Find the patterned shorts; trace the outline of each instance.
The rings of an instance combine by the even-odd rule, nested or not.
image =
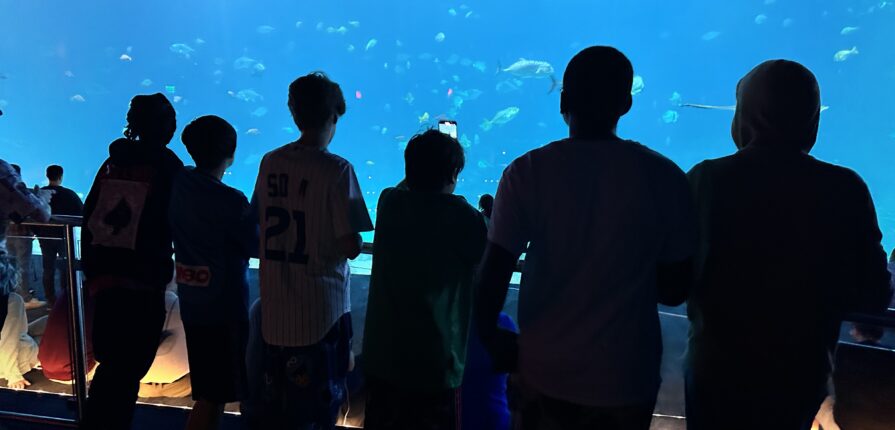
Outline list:
[[[264,428],[278,429],[283,428],[308,430],[333,429],[339,411],[347,396],[346,377],[348,368],[352,334],[350,313],[345,313],[322,340],[316,344],[302,347],[284,347],[264,344],[264,388],[260,414]]]

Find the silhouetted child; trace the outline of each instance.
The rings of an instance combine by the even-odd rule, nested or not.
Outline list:
[[[109,157],[100,168],[85,203],[81,245],[82,267],[87,280],[86,287],[95,299],[93,334],[94,353],[99,364],[91,384],[83,426],[88,429],[113,429],[128,428],[131,423],[140,380],[151,366],[159,344],[165,319],[165,290],[174,272],[172,238],[167,216],[174,176],[183,168],[182,162],[167,147],[176,129],[175,111],[164,95],[157,93],[152,95],[138,95],[131,100],[124,137],[117,139],[109,146]]]
[[[175,179],[168,216],[172,229],[176,259],[177,281],[189,355],[194,405],[187,425],[188,429],[217,429],[225,403],[243,400],[247,390],[245,359],[248,330],[248,260],[258,251],[258,228],[256,215],[250,211],[249,203],[243,193],[224,184],[222,178],[227,168],[233,163],[237,142],[236,130],[228,123],[218,116],[203,116],[190,123],[184,130],[181,139],[196,164],[195,168],[186,168]]]
[[[382,191],[378,204],[374,254],[364,335],[363,357],[368,389],[365,428],[373,430],[399,428],[455,429],[460,427],[459,392],[465,364],[473,295],[472,284],[474,269],[482,256],[487,232],[482,215],[463,198],[453,194],[465,161],[462,147],[457,140],[434,129],[412,138],[405,151],[406,188],[390,188]]]
[[[321,73],[314,73],[297,79],[290,85],[288,106],[301,135],[298,140],[267,153],[262,160],[255,190],[262,234],[260,262],[260,292],[264,349],[264,391],[261,415],[265,428],[333,428],[338,411],[346,397],[345,380],[349,365],[352,333],[350,312],[348,259],[359,256],[362,244],[360,233],[372,230],[372,224],[352,164],[327,150],[346,107],[341,88]]]
[[[486,223],[490,223],[490,219],[491,219],[494,201],[494,197],[489,194],[483,194],[479,199],[478,205],[480,210],[484,216]]]

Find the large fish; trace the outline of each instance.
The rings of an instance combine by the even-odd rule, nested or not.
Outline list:
[[[483,131],[489,131],[495,125],[502,125],[507,123],[512,120],[517,116],[520,111],[518,107],[513,106],[502,110],[496,113],[492,119],[485,119],[480,126]]]
[[[531,60],[521,58],[506,68],[501,68],[500,71],[511,74],[519,78],[549,78],[551,82],[550,92],[554,91],[558,85],[558,81],[555,77],[555,69],[550,63],[545,61]]]
[[[681,103],[680,106],[685,107],[695,108],[702,109],[713,110],[736,111],[736,105],[711,105],[701,104],[685,103]],[[830,108],[830,106],[822,105],[819,110],[822,112]]]

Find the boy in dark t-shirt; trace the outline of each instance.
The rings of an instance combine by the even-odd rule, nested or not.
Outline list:
[[[453,192],[464,163],[463,149],[456,140],[437,131],[431,130],[411,139],[405,152],[406,186],[382,191],[378,206],[374,254],[364,340],[364,364],[369,388],[365,427],[369,429],[400,428],[457,429],[460,422],[458,401],[465,363],[472,302],[472,279],[486,242],[486,227],[482,214]]]
[[[241,192],[222,183],[223,173],[233,162],[237,138],[234,128],[219,116],[204,116],[195,120],[184,129],[182,140],[196,164],[196,168],[187,168],[175,178],[168,215],[174,240],[177,280],[186,337],[195,405],[190,414],[187,429],[217,429],[225,404],[243,399],[247,389],[245,359],[248,330],[248,259],[258,253],[258,227],[247,199]]]

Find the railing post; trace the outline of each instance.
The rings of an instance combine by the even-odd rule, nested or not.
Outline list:
[[[75,262],[75,251],[74,228],[71,224],[65,224],[65,242],[67,254],[67,268],[69,283],[68,287],[69,299],[69,332],[71,360],[72,365],[73,387],[76,403],[76,422],[80,423],[83,419],[87,396],[87,378],[83,298],[80,279],[77,272]]]

